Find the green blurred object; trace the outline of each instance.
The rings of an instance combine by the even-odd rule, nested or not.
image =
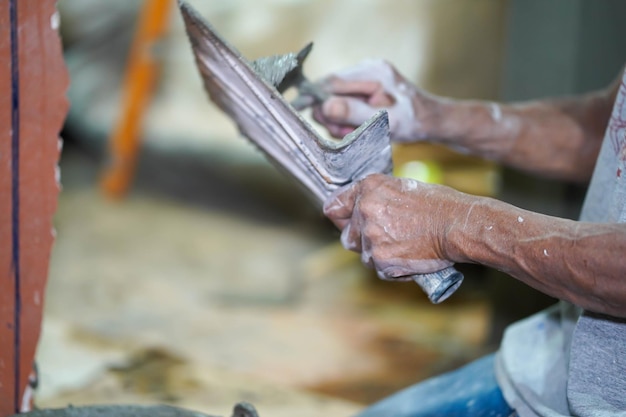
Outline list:
[[[411,178],[423,182],[437,184],[442,184],[444,180],[444,177],[442,168],[438,162],[431,160],[412,160],[414,161],[409,161],[397,167],[394,173],[394,175],[398,177]]]

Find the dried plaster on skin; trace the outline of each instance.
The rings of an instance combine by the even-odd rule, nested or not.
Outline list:
[[[410,88],[406,83],[398,83],[392,68],[383,60],[377,59],[370,59],[363,61],[354,67],[338,72],[337,76],[350,80],[367,80],[372,78],[372,74],[377,74],[377,81],[379,81],[385,92],[393,98],[394,102],[388,109],[390,129],[397,140],[410,140],[415,139],[415,131],[413,123],[415,118],[412,101],[408,92]],[[371,117],[372,109],[369,105],[357,105],[363,103],[356,101],[353,109],[351,109],[351,116],[360,119],[366,120]]]
[[[355,250],[358,246],[357,247],[357,242],[351,239],[351,225],[349,222],[344,228],[341,233],[340,237],[340,241],[343,247],[348,250]]]
[[[418,183],[416,180],[408,178],[402,178],[401,181],[401,191],[404,192],[409,192],[417,189],[418,185]]]
[[[435,271],[451,265],[448,261],[426,259],[422,260],[393,259],[387,260],[382,265],[374,265],[380,278],[385,279],[395,278],[399,276],[407,276],[413,274],[417,271],[422,270]],[[351,226],[349,223],[342,232],[341,237],[341,243],[346,249],[353,250],[358,247],[358,243],[351,239]],[[401,192],[410,192],[417,189],[420,184],[418,181],[408,178],[401,178]],[[373,257],[370,249],[365,245],[361,245],[361,259],[364,264],[371,264],[373,261]],[[389,225],[383,225],[383,229],[387,235],[391,234]],[[383,209],[381,208],[378,213],[380,218],[384,217]]]
[[[500,150],[496,153],[502,156],[506,156],[513,148],[519,136],[522,129],[519,117],[512,115],[504,116],[501,106],[497,103],[493,103],[490,109],[490,115],[496,126],[501,133],[496,136],[508,138],[510,139],[503,142],[501,140],[499,146]]]
[[[491,103],[490,106],[490,114],[492,119],[495,123],[499,123],[501,121],[502,117],[502,111],[500,105],[496,103]]]
[[[493,102],[489,102],[485,104],[485,110],[487,111],[492,123],[492,131],[497,133],[487,135],[492,138],[483,138],[484,144],[479,141],[473,145],[479,147],[471,151],[474,147],[469,147],[456,143],[446,144],[451,148],[460,153],[467,154],[476,153],[489,160],[499,160],[506,156],[514,146],[521,131],[521,123],[518,117],[513,114],[504,114],[501,104]],[[493,137],[500,138],[508,138],[505,140],[493,140]]]
[[[478,205],[478,201],[474,201],[468,209],[465,219],[464,224],[462,230],[465,231],[470,221],[470,217],[472,213],[474,208]]]

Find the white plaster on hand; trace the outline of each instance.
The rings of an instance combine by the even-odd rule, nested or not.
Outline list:
[[[384,92],[393,99],[394,103],[386,108],[389,115],[390,129],[392,138],[397,141],[409,141],[422,138],[416,132],[416,120],[411,96],[416,93],[412,86],[405,81],[401,81],[391,65],[383,60],[366,60],[353,67],[337,72],[335,77],[348,81],[372,81],[380,83]],[[348,107],[348,113],[345,121],[355,125],[360,125],[381,108],[370,104],[361,98],[342,97]],[[330,107],[333,99],[324,104]]]
[[[359,241],[354,240],[351,236],[351,225],[352,224],[348,223],[341,233],[340,237],[340,241],[343,247],[348,250],[355,251],[359,251],[361,246]]]
[[[496,123],[500,122],[502,118],[502,111],[500,105],[497,103],[491,103],[490,106],[490,113],[492,120]]]
[[[412,191],[417,189],[419,184],[416,180],[409,178],[401,178],[401,191],[403,192],[407,192]]]
[[[376,174],[335,192],[325,204],[323,212],[337,224],[343,224],[341,243],[346,249],[361,253],[361,259],[363,263],[375,269],[382,280],[410,280],[412,275],[435,272],[450,266],[454,263],[444,258],[437,249],[441,247],[438,241],[446,236],[438,235],[440,221],[447,223],[455,221],[460,216],[452,214],[452,210],[442,210],[442,205],[452,208],[460,195],[447,188],[423,183],[409,178],[395,178]],[[459,200],[459,204],[467,205]]]

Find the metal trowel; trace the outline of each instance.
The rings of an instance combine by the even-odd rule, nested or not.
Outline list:
[[[321,137],[297,111],[312,104],[325,100],[324,93],[305,78],[302,72],[302,65],[313,44],[308,45],[300,52],[262,58],[252,62],[247,60],[223,39],[209,23],[184,1],[180,0],[179,5],[199,71],[211,100],[233,119],[241,133],[267,155],[278,168],[288,173],[311,194],[320,207],[335,189],[373,173],[391,174],[392,164],[387,111],[381,110],[358,128],[340,140],[331,140]],[[461,284],[464,276],[452,267],[437,272],[402,277],[398,279],[412,279],[420,285],[434,304],[447,299]],[[293,86],[299,89],[299,97],[290,104],[281,93]]]

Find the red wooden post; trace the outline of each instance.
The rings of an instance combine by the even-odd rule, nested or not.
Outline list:
[[[65,95],[69,80],[63,60],[61,43],[57,31],[59,23],[55,0],[8,0],[0,2],[0,92],[0,157],[0,417],[26,410],[30,402],[26,388],[32,371],[35,352],[39,336],[46,279],[53,236],[52,218],[56,208],[59,189],[56,178],[60,148],[58,135],[67,112],[68,104]]]

